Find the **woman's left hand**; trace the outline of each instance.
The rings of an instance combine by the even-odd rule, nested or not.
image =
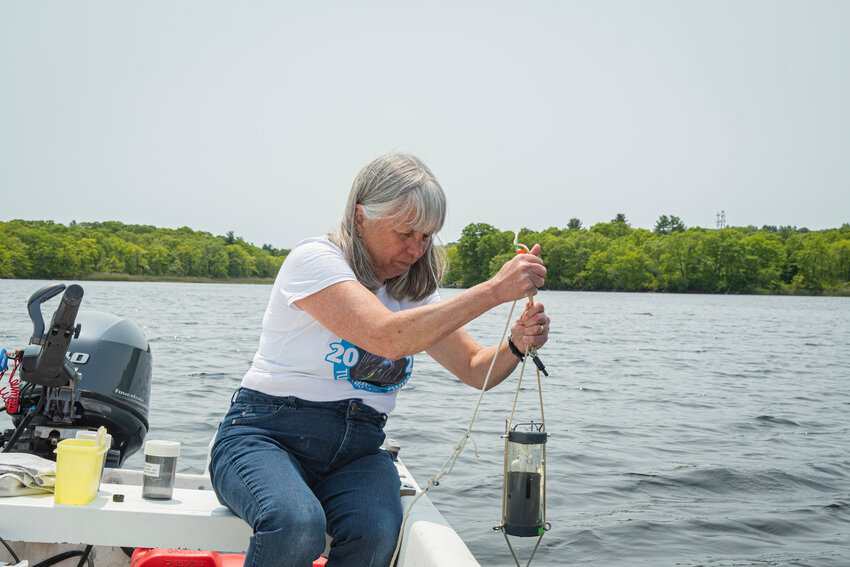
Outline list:
[[[550,325],[550,319],[544,312],[544,307],[542,303],[537,302],[529,306],[527,303],[524,311],[511,327],[511,339],[520,352],[526,352],[526,347],[533,347],[538,348],[543,346],[547,342]]]

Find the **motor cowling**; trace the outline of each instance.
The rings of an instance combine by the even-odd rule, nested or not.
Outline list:
[[[36,382],[26,385],[27,374],[23,373],[20,405],[11,418],[17,429],[4,431],[2,449],[30,453],[44,458],[55,459],[54,450],[60,440],[75,437],[82,430],[95,430],[104,425],[112,438],[112,444],[107,453],[106,466],[119,468],[126,459],[142,447],[149,427],[149,402],[152,373],[152,360],[148,339],[134,322],[110,314],[95,312],[80,312],[76,318],[79,331],[69,343],[62,364],[70,368],[68,383],[60,386]],[[48,379],[54,373],[47,372]]]
[[[79,336],[71,341],[67,357],[83,376],[76,386],[79,391],[78,417],[74,424],[84,429],[105,426],[113,439],[112,449],[119,452],[118,465],[122,464],[126,458],[141,448],[149,427],[148,421],[152,372],[152,360],[149,343],[141,329],[134,322],[110,314],[97,312],[80,312],[77,318],[81,328]]]

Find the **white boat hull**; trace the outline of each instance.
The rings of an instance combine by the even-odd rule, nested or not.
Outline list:
[[[142,471],[107,468],[95,499],[84,505],[56,505],[51,494],[0,498],[0,534],[21,559],[27,559],[31,565],[65,551],[94,546],[92,552],[96,567],[127,567],[131,560],[123,549],[140,547],[208,550],[223,553],[245,553],[251,533],[250,527],[220,504],[212,491],[208,476],[177,474],[173,499],[158,501],[141,498]],[[457,533],[428,499],[424,496],[416,502],[407,521],[397,566],[402,567],[470,567],[479,565]],[[398,460],[397,465],[402,483],[402,503],[405,510],[420,490],[404,465]],[[0,561],[15,563],[6,550],[0,546]]]

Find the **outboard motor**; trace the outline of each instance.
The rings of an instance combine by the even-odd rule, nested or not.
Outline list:
[[[93,312],[77,313],[84,292],[79,285],[52,284],[43,288],[31,296],[28,307],[34,330],[30,345],[16,354],[20,359],[21,384],[16,412],[10,412],[16,429],[6,431],[0,439],[4,451],[26,452],[53,459],[55,446],[63,439],[76,437],[78,430],[93,430],[104,425],[112,438],[112,446],[107,454],[106,466],[117,467],[142,446],[148,430],[149,403],[152,369],[152,360],[148,341],[139,327],[133,322],[109,314]],[[64,291],[65,293],[46,333],[41,311],[41,304]]]

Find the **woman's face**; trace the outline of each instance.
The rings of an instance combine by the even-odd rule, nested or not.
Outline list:
[[[372,260],[373,270],[378,278],[384,281],[403,274],[426,252],[432,235],[411,230],[409,227],[415,211],[407,215],[400,215],[382,219],[367,219],[358,203],[355,218],[358,234],[363,241]]]

